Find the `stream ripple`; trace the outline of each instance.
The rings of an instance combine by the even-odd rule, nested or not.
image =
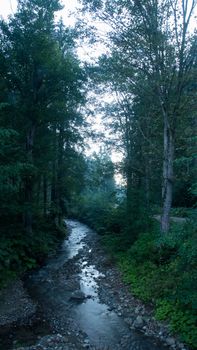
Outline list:
[[[30,350],[44,349],[71,350],[79,350],[84,348],[102,350],[106,349],[111,350],[163,350],[167,348],[154,338],[149,338],[136,330],[132,329],[126,319],[127,315],[114,306],[114,297],[116,291],[112,291],[108,282],[108,268],[102,269],[102,262],[107,258],[103,254],[99,244],[99,238],[97,234],[86,226],[76,221],[68,220],[66,222],[70,232],[69,238],[64,241],[61,248],[56,257],[48,259],[44,267],[30,275],[25,284],[29,294],[38,306],[38,311],[41,316],[41,321],[47,323],[46,336],[35,337],[34,341],[30,344],[22,342],[22,338],[15,340],[15,344],[20,341],[23,346],[21,349]],[[117,284],[117,291],[119,287]]]

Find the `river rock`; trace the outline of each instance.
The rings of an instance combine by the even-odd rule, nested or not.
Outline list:
[[[31,299],[24,288],[23,283],[20,279],[16,279],[18,280],[13,281],[6,287],[0,291],[0,326],[9,326],[15,322],[22,325],[29,324],[29,320],[35,315],[37,306]]]
[[[86,300],[86,297],[84,293],[80,290],[78,290],[74,291],[71,295],[70,300],[83,301],[85,298]]]
[[[133,319],[131,318],[126,318],[125,317],[124,322],[130,326],[134,325],[133,324]]]
[[[166,344],[170,346],[174,346],[175,344],[175,339],[173,337],[170,337],[166,338]]]
[[[137,306],[134,310],[134,311],[135,314],[139,314],[141,308],[139,307],[141,306]]]
[[[142,328],[144,323],[144,321],[142,317],[143,316],[138,315],[133,324],[134,327],[137,328]]]

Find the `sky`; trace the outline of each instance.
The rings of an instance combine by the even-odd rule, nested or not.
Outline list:
[[[72,15],[68,16],[73,12],[80,6],[77,0],[61,0],[61,2],[64,6],[63,10],[57,13],[57,18],[58,20],[61,16],[66,26],[72,26],[75,24],[75,20],[76,16]],[[78,48],[77,52],[80,58],[79,60],[92,62],[101,54],[107,49],[101,44],[95,48],[96,47],[91,47],[84,42],[83,45]],[[17,0],[0,0],[0,15],[5,19],[11,14],[15,13],[17,6]],[[101,132],[105,133],[102,120],[102,114],[98,114],[93,116],[92,130],[96,132]],[[93,154],[94,152],[99,153],[102,145],[102,143],[94,141],[90,139],[88,142],[89,146],[86,151],[86,154],[89,155]],[[112,152],[111,157],[114,162],[119,161],[123,157],[117,154],[117,152]],[[101,24],[97,21],[96,25],[99,31],[106,31],[105,25]],[[106,137],[110,137],[107,134]]]
[[[64,19],[65,23],[69,24],[67,25],[71,25],[74,23],[74,19],[72,18],[68,19],[68,15],[69,11],[72,11],[76,9],[77,5],[77,0],[63,0],[60,2],[64,5],[64,9],[61,11],[61,15]],[[17,4],[17,0],[0,0],[0,15],[1,15],[5,18],[11,13],[12,13],[16,10]]]
[[[61,0],[61,2],[64,6],[63,10],[58,12],[57,18],[62,17],[66,26],[70,25],[74,25],[75,21],[75,16],[73,15],[69,16],[70,13],[75,11],[79,5],[77,0]],[[96,51],[94,47],[90,47],[84,43],[84,45],[78,48],[78,54],[81,60],[91,61],[98,57],[102,53],[106,51],[106,47],[101,44],[97,44]],[[0,16],[6,18],[10,14],[15,13],[17,5],[17,0],[0,0]],[[93,117],[97,120],[97,128],[103,131],[102,120],[102,115],[98,115]],[[103,23],[96,22],[96,26],[98,30],[104,33],[108,30]],[[112,153],[112,157],[113,161],[120,161],[123,156],[117,154],[117,152]],[[96,145],[92,142],[90,146],[91,151],[99,152],[100,144]],[[192,30],[196,25],[196,20],[193,20],[192,25]]]
[[[79,5],[79,4],[77,0],[61,0],[61,2],[64,6],[63,10],[59,11],[57,14],[57,18],[58,20],[61,16],[66,26],[72,26],[75,24],[75,20],[76,16],[73,15],[69,16],[70,14],[76,10]],[[80,60],[85,61],[89,61],[91,62],[95,60],[100,54],[104,52],[105,48],[102,44],[96,47],[96,49],[92,47],[91,47],[85,43],[82,44],[77,50],[77,52],[80,58]],[[0,16],[1,16],[5,19],[7,18],[9,14],[11,14],[15,12],[17,7],[17,0],[0,0]],[[98,115],[97,119],[98,123],[101,122],[101,118]],[[97,23],[97,24],[99,28],[99,24]]]
[[[60,0],[61,4],[64,6],[63,10],[59,11],[56,15],[56,16],[58,20],[61,16],[66,26],[74,26],[74,25],[76,21],[76,17],[73,13],[80,6],[78,2],[78,0]],[[96,48],[91,47],[87,44],[84,41],[83,46],[79,47],[78,46],[77,52],[79,56],[81,61],[93,62],[99,55],[106,51],[106,49],[105,45],[100,43]],[[15,12],[17,7],[17,0],[0,0],[0,16],[1,16],[5,19],[7,18],[9,14],[11,14]],[[96,22],[98,23],[93,22],[96,26],[98,31],[102,32],[105,34],[107,30],[107,25],[99,23],[99,21]]]

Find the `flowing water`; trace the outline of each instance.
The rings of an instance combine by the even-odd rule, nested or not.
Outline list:
[[[42,313],[52,329],[63,334],[70,323],[76,331],[81,330],[85,336],[88,343],[100,349],[106,348],[112,350],[118,349],[133,350],[162,350],[167,349],[160,343],[155,343],[155,340],[146,337],[141,333],[130,330],[123,318],[119,316],[106,305],[101,302],[99,298],[98,287],[98,281],[102,282],[102,277],[104,277],[92,263],[91,259],[88,259],[88,255],[91,254],[91,248],[83,241],[87,235],[91,238],[95,237],[95,233],[86,226],[76,221],[67,220],[67,224],[70,228],[71,232],[68,240],[65,240],[57,257],[48,260],[45,266],[30,276],[26,282],[26,286],[30,294],[38,304]]]

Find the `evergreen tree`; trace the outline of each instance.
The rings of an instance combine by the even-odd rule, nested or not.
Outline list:
[[[69,188],[71,182],[69,179],[73,173],[71,164],[75,164],[77,158],[80,159],[79,150],[83,141],[80,128],[83,124],[83,118],[79,107],[85,103],[85,90],[83,86],[85,79],[85,73],[74,53],[74,39],[75,33],[64,27],[61,21],[57,26],[54,20],[55,12],[61,9],[59,1],[39,0],[30,1],[20,0],[17,11],[7,22],[0,20],[0,39],[1,43],[0,58],[1,63],[0,72],[1,99],[0,112],[0,134],[1,144],[0,161],[1,197],[2,197],[0,214],[2,226],[2,237],[7,245],[4,250],[9,257],[13,254],[13,248],[7,248],[15,244],[20,246],[16,251],[18,262],[30,256],[36,256],[43,253],[48,242],[43,242],[43,233],[39,234],[39,222],[60,225],[66,209],[64,204],[70,199],[71,193],[78,190],[74,187],[80,186],[73,177],[73,187]],[[14,232],[12,224],[16,226]],[[0,260],[4,256],[0,253]],[[12,263],[7,267],[11,269]],[[52,241],[57,240],[53,236]],[[54,228],[52,235],[56,232]]]

